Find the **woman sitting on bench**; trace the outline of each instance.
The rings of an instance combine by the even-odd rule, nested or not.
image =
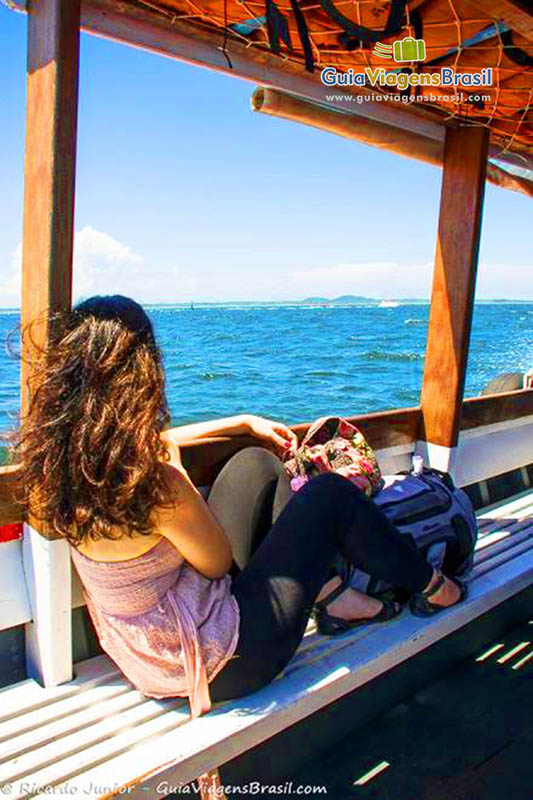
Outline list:
[[[86,600],[102,646],[137,688],[150,697],[189,696],[193,716],[209,708],[210,702],[243,696],[269,683],[286,666],[301,641],[311,613],[322,631],[334,633],[364,622],[389,620],[401,610],[399,604],[363,595],[330,576],[331,563],[340,552],[348,562],[413,594],[429,614],[460,601],[465,593],[459,583],[436,572],[364,494],[345,478],[331,473],[314,478],[292,498],[280,460],[270,450],[285,451],[297,445],[294,433],[284,424],[246,415],[167,430],[169,418],[165,395],[163,366],[150,321],[141,307],[129,298],[93,297],[54,321],[51,350],[38,353],[37,378],[27,417],[22,422],[19,445],[23,458],[21,483],[29,510],[42,525],[67,539],[86,593]],[[190,480],[180,458],[180,442],[217,435],[230,436],[250,433],[271,449],[251,448],[240,452],[227,463],[214,482],[207,504]]]

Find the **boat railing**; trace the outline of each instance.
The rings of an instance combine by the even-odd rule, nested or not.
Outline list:
[[[459,486],[475,487],[478,504],[487,505],[491,500],[489,481],[514,470],[521,470],[524,474],[522,488],[531,485],[527,468],[533,461],[533,390],[523,390],[465,400],[462,407],[461,428],[452,475]],[[16,466],[0,468],[0,537],[3,541],[0,560],[0,630],[28,623],[32,618],[31,575],[28,565],[29,553],[24,554],[22,538],[22,513],[13,496],[12,487]],[[424,450],[423,412],[419,406],[350,417],[351,421],[358,426],[375,449],[384,474],[394,474],[411,467],[412,454]],[[218,437],[183,445],[183,462],[198,487],[209,487],[222,467],[233,454],[244,447],[261,444],[251,437],[224,438]],[[80,581],[72,571],[72,588],[62,596],[62,613],[58,616],[68,624],[66,606],[78,607],[84,604]],[[41,548],[59,550],[63,542],[50,543],[42,537]],[[293,425],[300,439],[304,437],[308,424]],[[56,586],[51,602],[57,607],[61,596]],[[63,563],[67,577],[71,572],[70,562]],[[71,582],[62,577],[60,583],[64,587]],[[38,538],[33,546],[40,547]]]

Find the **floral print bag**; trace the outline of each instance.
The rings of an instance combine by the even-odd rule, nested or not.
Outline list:
[[[338,417],[324,417],[313,423],[295,454],[283,464],[291,480],[291,488],[295,493],[313,477],[322,473],[335,472],[346,477],[369,496],[375,494],[383,485],[381,472],[374,452],[360,431],[345,419]]]

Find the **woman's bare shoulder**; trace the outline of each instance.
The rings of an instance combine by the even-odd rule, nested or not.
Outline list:
[[[173,461],[161,463],[160,467],[167,489],[167,501],[164,505],[154,506],[151,516],[154,529],[162,528],[170,521],[176,522],[182,516],[192,509],[198,503],[204,504],[202,495],[195,486],[180,462]]]
[[[156,531],[150,535],[138,534],[128,535],[123,532],[117,534],[116,538],[93,540],[87,540],[79,544],[77,548],[82,554],[96,561],[115,562],[137,558],[152,549],[163,537]]]
[[[180,522],[192,512],[197,503],[203,504],[203,500],[182,468],[175,463],[161,462],[161,469],[169,490],[169,499],[167,504],[160,506],[154,506],[150,515],[152,526],[152,533],[148,535],[128,532],[117,528],[112,538],[84,541],[77,548],[82,554],[94,560],[108,562],[123,561],[138,557],[150,550],[163,538],[168,539],[178,550],[176,533],[180,530]]]
[[[186,561],[207,578],[218,578],[224,576],[230,568],[232,559],[231,545],[222,527],[212,513],[208,505],[180,462],[179,466],[168,462],[165,467],[171,491],[169,495],[172,500],[167,507],[154,507],[152,517],[155,530],[170,541]]]

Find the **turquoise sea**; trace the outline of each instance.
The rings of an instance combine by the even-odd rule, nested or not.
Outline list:
[[[148,307],[166,363],[168,397],[174,423],[202,420],[246,411],[281,419],[290,423],[312,420],[326,414],[348,415],[417,404],[422,380],[429,305],[407,303],[388,308],[366,305],[324,307],[298,304],[160,306]],[[479,303],[475,310],[466,392],[467,396],[476,396],[489,380],[502,372],[533,369],[533,303]],[[18,325],[18,312],[0,312],[0,430],[10,427],[19,407],[19,363],[5,351],[6,335]]]

